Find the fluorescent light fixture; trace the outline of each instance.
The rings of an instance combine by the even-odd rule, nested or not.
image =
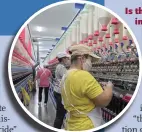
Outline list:
[[[49,51],[49,49],[39,49],[39,51]]]
[[[36,26],[35,29],[36,31],[41,32],[45,30],[45,28],[40,26]]]
[[[38,44],[42,44],[42,42],[38,42]]]

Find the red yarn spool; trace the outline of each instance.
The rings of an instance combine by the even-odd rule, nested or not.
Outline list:
[[[128,40],[128,37],[127,36],[123,36],[123,40]]]
[[[99,36],[99,31],[97,31],[99,30],[95,31],[94,36]]]
[[[119,43],[119,39],[117,38],[115,38],[115,43]]]
[[[97,44],[97,42],[98,41],[94,40],[93,44]]]
[[[110,44],[112,47],[113,43],[114,42],[109,42],[109,46]]]
[[[116,30],[115,28],[113,33],[115,34],[119,34],[119,29],[116,28]]]
[[[102,42],[103,40],[103,38],[101,37],[99,37],[99,41]]]
[[[89,43],[88,46],[93,46],[93,44],[91,43]]]
[[[106,38],[110,38],[110,34],[108,32],[105,37]]]
[[[80,44],[83,44],[85,42],[81,41],[80,40]]]
[[[103,47],[106,48],[106,44],[103,44]]]
[[[93,40],[93,35],[89,35],[88,38],[89,40]]]
[[[112,18],[111,24],[117,25],[119,22],[117,18]]]
[[[107,25],[102,25],[102,27],[101,31],[107,31]]]
[[[84,43],[88,43],[88,39],[87,37],[84,41]]]

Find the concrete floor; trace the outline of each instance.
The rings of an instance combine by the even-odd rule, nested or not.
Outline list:
[[[44,106],[44,91],[43,94],[42,104],[40,107],[38,104],[38,91],[37,89],[36,93],[31,95],[31,100],[29,105],[27,109],[36,117],[40,120],[47,124],[51,126],[53,126],[53,125],[55,118],[56,110],[54,104],[53,106],[53,102],[51,98],[51,94],[49,93],[47,106]]]

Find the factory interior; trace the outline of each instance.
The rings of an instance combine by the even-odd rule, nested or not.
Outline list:
[[[68,48],[72,45],[88,45],[93,51],[97,55],[102,58],[97,62],[92,62],[92,68],[90,72],[98,82],[106,82],[111,81],[114,85],[113,92],[113,96],[111,101],[107,107],[102,108],[102,116],[105,123],[113,119],[124,109],[131,99],[136,88],[139,75],[139,61],[137,49],[135,44],[131,35],[123,23],[110,13],[100,7],[87,4],[71,3],[56,6],[46,10],[37,16],[28,24],[24,28],[20,34],[14,48],[12,57],[11,62],[11,68],[13,83],[18,96],[21,101],[26,108],[37,118],[43,122],[48,125],[53,126],[56,114],[56,101],[54,95],[54,80],[51,80],[50,83],[49,93],[47,107],[43,106],[39,107],[38,102],[38,81],[33,86],[33,83],[35,76],[34,72],[36,72],[38,68],[47,65],[53,75],[57,66],[59,62],[57,58],[58,52],[68,52]]]

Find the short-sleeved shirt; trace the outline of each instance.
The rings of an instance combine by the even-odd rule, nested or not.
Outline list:
[[[61,88],[61,92],[64,105],[65,109],[71,113],[70,117],[67,121],[67,130],[76,131],[92,129],[94,127],[91,121],[87,116],[88,115],[83,115],[83,116],[75,114],[75,115],[72,113],[77,113],[77,109],[78,110],[84,113],[88,113],[89,112],[95,108],[95,105],[92,100],[93,99],[100,95],[103,91],[102,87],[100,85],[96,80],[89,72],[81,70],[74,70],[70,72],[65,81],[65,83],[66,95],[64,88]],[[73,104],[74,106],[74,107],[70,105]]]
[[[51,75],[51,71],[49,69],[45,68],[40,68],[37,72],[36,80],[37,79],[39,79],[39,87],[49,87],[49,83],[50,85],[49,80],[49,79]]]
[[[60,94],[61,92],[61,90],[60,83],[63,76],[66,72],[67,71],[66,67],[62,64],[58,64],[56,67],[55,74],[55,80],[54,87],[54,91]]]

